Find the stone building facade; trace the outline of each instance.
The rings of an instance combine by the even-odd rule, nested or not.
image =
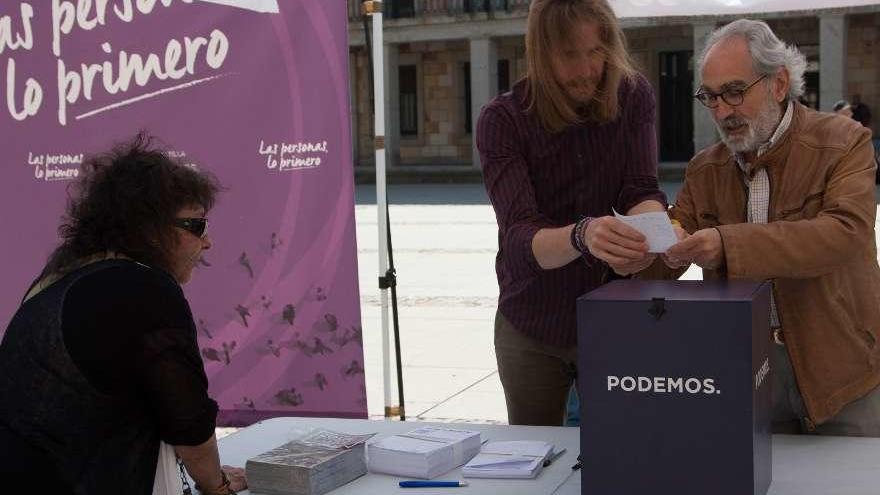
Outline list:
[[[384,40],[388,167],[413,170],[479,168],[471,134],[480,108],[493,96],[506,90],[525,73],[525,34],[528,0],[428,0],[401,2],[413,8],[394,11],[396,1],[385,1],[392,11],[385,23]],[[658,103],[657,127],[661,161],[687,161],[693,152],[717,140],[709,114],[691,98],[697,84],[694,55],[699,53],[708,33],[734,18],[726,17],[622,19],[630,52],[638,67],[654,87]],[[880,5],[868,7],[749,16],[767,21],[780,38],[799,47],[808,59],[806,104],[828,111],[837,100],[857,97],[877,113],[880,109]],[[372,94],[370,88],[370,62],[365,46],[358,0],[350,0],[350,47],[352,123],[355,165],[370,168],[374,162],[373,147]],[[879,117],[872,122],[875,135],[880,131]]]

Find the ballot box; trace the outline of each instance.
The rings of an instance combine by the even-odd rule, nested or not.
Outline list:
[[[616,280],[580,297],[577,302],[578,340],[578,382],[582,411],[581,430],[582,494],[595,495],[673,494],[678,495],[765,495],[771,481],[771,406],[770,351],[773,344],[769,326],[770,284],[766,282],[726,281],[711,282]]]

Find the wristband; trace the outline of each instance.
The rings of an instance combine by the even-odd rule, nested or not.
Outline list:
[[[196,488],[201,494],[206,495],[234,495],[237,493],[231,489],[231,483],[225,471],[221,471],[221,476],[222,480],[221,485],[216,488],[212,490],[206,490],[204,487],[200,487],[197,483]]]
[[[584,241],[584,234],[588,225],[593,219],[593,217],[583,217],[575,223],[571,233],[570,241],[573,248],[584,256],[590,254],[589,250]]]

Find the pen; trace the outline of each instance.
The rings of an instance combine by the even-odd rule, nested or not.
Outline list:
[[[417,488],[440,487],[463,487],[468,485],[468,483],[464,481],[442,481],[420,480],[413,480],[409,481],[400,481],[398,485],[402,488]]]
[[[543,467],[547,467],[550,465],[557,459],[566,452],[567,448],[563,448],[563,449],[553,453],[550,457],[543,462]]]

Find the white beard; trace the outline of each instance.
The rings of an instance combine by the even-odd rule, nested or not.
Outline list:
[[[720,123],[716,121],[716,127],[723,142],[730,150],[736,153],[744,153],[757,151],[760,146],[770,140],[782,117],[782,111],[778,103],[768,93],[768,99],[764,108],[755,119],[751,121],[737,116],[731,115]],[[743,124],[747,126],[745,134],[736,136],[729,136],[726,132],[726,128],[738,126]]]

